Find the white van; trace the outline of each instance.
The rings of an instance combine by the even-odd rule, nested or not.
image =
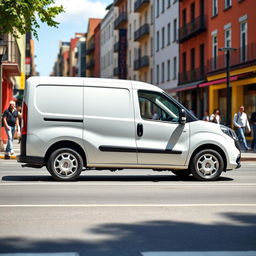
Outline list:
[[[61,181],[70,181],[78,178],[82,170],[91,169],[106,169],[115,170],[128,168],[162,170],[169,170],[179,176],[186,176],[192,174],[197,180],[216,180],[223,171],[229,170],[240,167],[240,152],[238,140],[234,131],[224,126],[199,120],[179,103],[158,87],[145,83],[136,81],[90,78],[34,77],[27,79],[23,105],[23,122],[21,148],[21,154],[16,158],[25,166],[39,168],[45,166],[54,179]]]

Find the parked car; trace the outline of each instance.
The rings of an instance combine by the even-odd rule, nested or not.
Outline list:
[[[26,82],[26,86],[23,105],[23,123],[21,143],[21,153],[16,159],[25,166],[39,168],[46,166],[53,178],[59,181],[72,181],[78,178],[82,170],[91,169],[106,169],[115,170],[129,168],[139,169],[168,170],[179,176],[186,176],[192,174],[198,180],[216,180],[223,171],[230,170],[240,167],[240,152],[238,140],[234,131],[227,127],[209,122],[200,121],[188,110],[158,87],[143,82],[124,80],[89,78],[39,77],[31,77]]]

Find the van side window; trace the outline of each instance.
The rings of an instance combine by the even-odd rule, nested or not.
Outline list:
[[[140,109],[141,117],[144,119],[151,120],[155,120],[173,122],[178,122],[179,120],[179,108],[166,97],[160,93],[147,91],[139,91],[138,93]]]

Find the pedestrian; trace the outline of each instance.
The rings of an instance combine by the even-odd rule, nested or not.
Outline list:
[[[8,159],[12,153],[13,155],[14,153],[13,146],[13,142],[15,130],[15,127],[17,132],[19,128],[18,117],[18,113],[15,107],[15,102],[10,100],[8,109],[5,110],[3,114],[3,121],[8,140],[6,148],[6,152],[5,154]]]
[[[247,115],[244,111],[244,106],[240,106],[239,111],[236,113],[235,114],[233,119],[233,123],[236,129],[237,135],[239,140],[242,144],[245,150],[248,151],[249,149],[248,145],[247,144],[245,136],[246,132],[250,132],[251,131],[249,121]]]
[[[22,126],[22,108],[21,106],[17,106],[18,118],[19,125],[19,129],[17,135],[19,145],[21,141],[21,132],[20,130]]]
[[[204,121],[205,121],[209,122],[210,120],[209,113],[210,112],[206,111],[205,110],[204,115],[202,119]]]
[[[210,117],[210,121],[215,123],[220,124],[221,120],[220,114],[220,110],[218,109],[214,109],[213,113]]]
[[[252,150],[256,151],[256,111],[252,113],[251,118],[251,122],[253,134],[253,138],[252,142],[251,147]]]

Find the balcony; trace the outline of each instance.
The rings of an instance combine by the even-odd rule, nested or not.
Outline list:
[[[95,45],[96,44],[93,43],[89,44],[86,50],[86,55],[90,55],[95,49]]]
[[[205,69],[204,67],[200,67],[200,68],[189,70],[191,71],[181,72],[179,74],[179,84],[184,84],[193,82],[203,80],[205,79]]]
[[[3,72],[9,73],[7,74],[10,76],[19,76],[20,74],[21,68],[20,64],[21,60],[21,56],[19,48],[17,43],[15,39],[14,39],[10,41],[4,41],[4,42],[7,46],[6,52],[4,56],[3,55],[2,64]]]
[[[247,46],[244,48],[240,48],[235,51],[231,52],[230,57],[230,66],[231,70],[238,69],[236,68],[241,68],[256,64],[256,43],[252,43],[254,44],[245,45]],[[226,66],[226,58],[225,54],[222,53],[221,55],[217,56],[217,58],[212,58],[208,60],[207,67],[207,73],[218,73],[225,72]]]
[[[206,22],[207,18],[205,15],[201,15],[189,23],[186,24],[186,25],[179,29],[179,43],[181,43],[205,31],[206,29]]]
[[[118,52],[119,50],[119,42],[116,42],[114,45],[114,52]]]
[[[134,61],[134,70],[138,70],[145,67],[149,67],[149,56],[144,56]]]
[[[93,59],[89,61],[86,63],[86,69],[90,69],[94,68],[95,63]]]
[[[146,36],[150,34],[150,28],[149,24],[144,24],[144,25],[139,28],[139,29],[134,32],[134,39],[135,41],[139,41],[146,37]]]
[[[119,75],[119,68],[117,67],[116,66],[113,70],[113,75],[118,77]]]
[[[123,12],[121,13],[120,13],[116,20],[114,22],[114,29],[116,29],[116,30],[120,28],[125,25],[128,20],[128,17],[127,12]]]
[[[143,8],[150,4],[150,0],[137,0],[134,5],[134,12],[140,12],[144,9]]]
[[[114,0],[114,6],[118,6],[117,7],[125,0]]]

